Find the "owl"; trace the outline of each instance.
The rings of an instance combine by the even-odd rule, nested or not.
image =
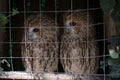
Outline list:
[[[55,25],[55,21],[51,18],[47,16],[49,15],[43,14],[34,14],[30,16],[26,19],[25,24],[25,28],[22,42],[23,42],[21,49],[23,59],[22,57],[22,59],[26,72],[35,73],[37,76],[40,72],[40,74],[46,72],[52,72],[56,71],[57,67],[57,45],[56,40],[57,42],[57,37],[56,30],[57,32]],[[40,80],[38,76],[37,80]]]
[[[92,20],[89,15],[89,17],[87,17],[87,12],[73,12],[69,13],[65,13],[63,17],[63,22],[64,26],[63,33],[61,36],[60,53],[60,61],[62,65],[65,72],[66,73],[71,74],[75,74],[73,75],[77,76],[75,80],[87,80],[87,77],[83,77],[83,79],[78,78],[78,76],[82,75],[86,76],[87,75],[96,73],[98,68],[98,64],[99,58],[97,57],[99,53],[97,43],[95,39],[95,28],[96,27],[92,26]]]

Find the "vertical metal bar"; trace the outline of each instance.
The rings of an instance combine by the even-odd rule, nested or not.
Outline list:
[[[58,35],[58,30],[56,29],[58,29],[56,25],[58,25],[57,22],[57,13],[58,15],[57,9],[57,5],[58,7],[57,2],[59,0],[55,0],[55,12],[54,10],[55,14],[55,27],[56,31],[55,34]],[[58,73],[58,61],[59,63],[58,59],[59,61],[58,52],[58,41],[57,36],[55,36],[55,40],[56,48],[55,53],[58,55],[54,57],[57,57],[57,75]],[[58,77],[57,80],[59,80]]]
[[[103,48],[104,48],[103,53],[103,61],[104,63],[103,64],[104,68],[103,66],[104,74],[104,80],[106,80],[106,76],[105,67],[106,58],[105,60],[105,50],[106,44],[105,46],[106,42],[105,44],[106,40],[106,35],[105,37],[106,31],[106,27],[105,29],[106,25],[105,27],[106,22],[103,27],[103,31],[104,29],[103,34],[103,39],[104,37],[103,41],[104,39]],[[105,16],[104,17],[105,19]]]
[[[24,27],[23,25],[24,34],[23,34],[25,37],[24,36],[25,40],[24,39],[25,42],[21,43],[25,45],[24,46],[25,48],[27,44],[26,39],[26,33],[27,29],[26,31],[27,26],[25,26],[27,24],[25,22],[26,18],[26,14],[29,14],[27,13],[26,13],[26,0],[23,1],[24,10],[23,14],[24,14]],[[28,13],[29,11],[30,10],[27,11]],[[24,58],[26,58],[25,56]],[[27,63],[26,65],[28,65]],[[23,57],[22,56],[22,58],[23,58]],[[28,58],[28,57],[27,56],[27,58]],[[24,64],[24,66],[25,66],[25,65]]]
[[[12,28],[11,24],[12,26],[11,21],[11,17],[9,17],[9,28],[10,26],[9,31],[9,37],[10,35],[9,39],[10,43],[9,41],[9,46],[10,58],[11,67],[12,71],[14,70],[13,65],[12,50]],[[11,0],[9,0],[9,13],[11,14],[12,13],[11,8]]]
[[[84,27],[87,27],[87,58],[86,56],[87,60],[87,66],[92,65],[88,63],[89,61],[90,56],[88,55],[90,54],[89,51],[88,47],[89,45],[89,38],[88,37],[90,33],[89,32],[89,26],[90,28],[89,24],[90,26],[89,21],[89,0],[87,0],[87,4],[86,2],[87,6],[87,10],[86,8],[87,14],[86,13],[87,21],[87,25]],[[90,72],[88,70],[87,76],[91,75],[90,74]],[[88,78],[87,78],[88,80],[90,79]]]

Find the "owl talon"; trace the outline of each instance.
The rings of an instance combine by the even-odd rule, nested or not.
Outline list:
[[[34,80],[43,80],[43,73],[35,73],[34,76]]]

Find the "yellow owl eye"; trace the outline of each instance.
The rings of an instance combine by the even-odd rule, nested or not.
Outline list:
[[[76,22],[70,22],[69,25],[71,26],[75,26],[76,24]]]
[[[33,31],[34,32],[39,32],[39,29],[38,28],[34,28]]]

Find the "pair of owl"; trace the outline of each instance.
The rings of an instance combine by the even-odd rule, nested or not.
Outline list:
[[[63,17],[64,24],[63,28],[63,33],[60,38],[60,48],[58,45],[57,33],[57,29],[58,29],[55,23],[54,19],[53,19],[49,17],[45,14],[42,14],[32,15],[26,19],[25,24],[25,29],[23,38],[22,53],[23,63],[25,68],[27,72],[34,72],[38,73],[47,72],[53,72],[57,70],[58,66],[58,58],[59,58],[65,72],[66,73],[78,74],[83,75],[93,74],[97,72],[98,66],[98,61],[99,59],[95,56],[98,56],[98,48],[97,43],[95,40],[95,27],[92,26],[92,19],[89,17],[88,17],[86,12],[76,12],[68,13],[70,12],[66,13],[65,13]],[[60,57],[58,57],[58,52],[60,52]]]

